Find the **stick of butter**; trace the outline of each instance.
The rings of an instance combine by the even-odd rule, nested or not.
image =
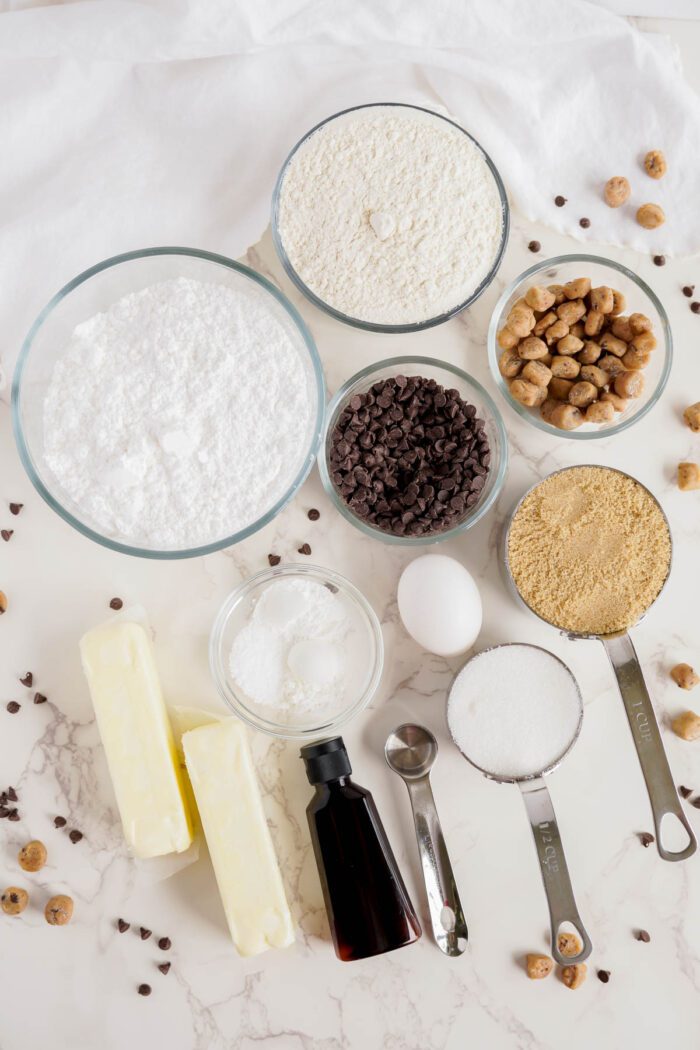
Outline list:
[[[232,938],[239,953],[244,956],[254,955],[273,947],[285,947],[294,942],[294,929],[255,774],[245,726],[236,719],[228,718],[215,724],[207,725],[186,732],[182,738],[187,770],[194,793]]]
[[[165,707],[149,638],[144,628],[137,622],[118,622],[99,626],[87,633],[80,641],[81,656],[128,846],[138,857],[149,858],[186,850],[192,842],[192,822],[184,799],[182,778],[175,751],[172,731]]]

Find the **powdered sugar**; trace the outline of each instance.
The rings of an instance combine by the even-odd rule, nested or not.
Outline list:
[[[64,494],[77,508],[81,518],[103,533],[129,543],[167,549],[194,547],[219,540],[249,525],[271,508],[291,485],[308,452],[317,405],[309,368],[284,310],[265,290],[242,276],[235,288],[183,278],[164,281],[125,296],[76,328],[54,368],[44,404],[44,458]]]
[[[439,316],[464,302],[488,274],[499,249],[503,228],[502,206],[496,181],[480,148],[458,128],[437,116],[409,107],[377,106],[352,111],[323,125],[299,148],[290,161],[281,186],[278,229],[283,246],[296,273],[315,295],[338,311],[357,319],[380,324],[411,324]]]

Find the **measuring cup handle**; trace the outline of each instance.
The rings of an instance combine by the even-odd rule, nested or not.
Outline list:
[[[468,932],[451,864],[441,828],[428,776],[416,781],[406,781],[409,791],[419,852],[427,894],[432,928],[438,947],[449,956],[459,956],[466,950]]]
[[[697,849],[696,839],[684,812],[673,779],[652,704],[632,641],[628,634],[610,636],[602,639],[607,653],[615,673],[645,781],[652,809],[658,852],[665,861],[678,861],[690,857]],[[688,842],[684,849],[674,852],[667,850],[662,843],[662,818],[669,813],[678,819],[687,834]]]
[[[557,962],[565,966],[584,961],[591,954],[592,944],[580,917],[575,900],[554,810],[549,793],[543,778],[539,777],[519,784],[532,829],[550,914],[552,954]],[[558,950],[558,934],[563,923],[572,924],[579,933],[583,947],[577,956],[565,956]]]

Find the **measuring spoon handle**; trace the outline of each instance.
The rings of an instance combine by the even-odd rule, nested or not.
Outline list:
[[[428,775],[418,780],[406,780],[412,807],[417,841],[427,895],[432,929],[439,948],[449,956],[459,956],[466,950],[468,932],[452,868],[440,824]]]
[[[518,782],[524,801],[532,829],[550,914],[552,955],[557,962],[565,966],[584,961],[591,953],[592,945],[578,912],[554,810],[551,799],[543,778],[538,777],[531,780]],[[580,936],[583,945],[580,953],[574,956],[563,956],[558,947],[558,934],[563,923],[573,924]]]
[[[634,646],[628,634],[601,638],[615,673],[645,781],[651,805],[655,828],[657,849],[663,859],[669,861],[680,861],[689,857],[697,850],[697,841],[684,812],[671,772],[652,704]],[[669,851],[662,844],[662,819],[670,813],[681,823],[688,837],[688,843],[681,851]]]

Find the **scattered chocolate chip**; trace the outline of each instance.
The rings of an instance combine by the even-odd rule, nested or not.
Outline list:
[[[299,549],[298,547],[298,553],[308,556],[312,553],[310,545],[308,543],[304,543]]]
[[[158,940],[158,946],[161,950],[168,951],[171,947],[171,940],[167,937],[163,937]]]
[[[69,836],[70,841],[74,844],[76,844],[83,839],[83,833],[74,829],[70,831]]]
[[[557,207],[563,207],[567,202],[567,198],[560,195],[558,195],[554,198],[554,202]]]
[[[599,980],[603,983],[608,983],[610,979],[611,972],[603,969],[597,971],[597,975]]]
[[[13,786],[9,786],[7,790],[7,797],[10,801],[17,802],[18,800],[18,795]]]
[[[653,255],[653,261],[655,265],[660,267],[665,265],[666,261],[665,256],[661,255]]]
[[[54,819],[54,826],[57,828],[64,828],[67,822],[65,817],[60,816],[56,816]]]
[[[0,805],[0,819],[4,819],[8,817],[10,813],[10,809],[3,805]]]
[[[145,941],[151,937],[152,931],[144,927],[140,927],[139,934],[140,932],[140,938]]]
[[[268,557],[269,566],[274,567],[280,564],[281,558],[279,555],[270,553]]]
[[[308,512],[307,516],[310,521],[315,521],[319,520],[320,516],[320,511],[315,508],[311,508]]]
[[[142,996],[149,996],[152,990],[150,985],[146,984],[147,983],[143,983],[138,986],[138,994]]]
[[[123,600],[117,597],[113,597],[109,603],[109,607],[113,610],[117,611],[122,609],[123,605]]]
[[[32,672],[28,672],[24,675],[19,678],[20,683],[28,688],[32,686],[33,682],[33,676]]]
[[[42,704],[47,702],[47,697],[43,694],[39,692],[35,692],[33,700],[34,704]]]
[[[117,928],[120,933],[124,933],[130,929],[130,924],[121,918],[117,919]]]
[[[692,793],[692,789],[682,785],[678,789],[681,796],[685,799],[689,798]]]
[[[638,941],[646,943],[649,943],[651,939],[649,934],[645,929],[641,929],[637,931],[635,936]]]
[[[9,701],[6,706],[7,711],[12,714],[17,713],[20,709],[21,705],[16,701]]]
[[[694,292],[695,286],[686,285],[682,289],[683,295],[691,299]]]
[[[24,505],[20,503],[10,502],[9,507],[10,513],[15,516],[19,515]]]
[[[646,848],[655,841],[654,836],[647,832],[642,832],[639,836],[640,841],[642,845]]]
[[[0,531],[0,535],[5,542],[9,542],[15,530],[2,529]]]
[[[171,963],[169,962],[158,964],[158,969],[163,975],[167,975],[171,967]]]
[[[700,312],[700,302],[696,301],[694,301],[690,304],[690,308],[692,312],[696,314]]]
[[[580,227],[585,229],[589,228],[591,224],[590,219],[586,217],[582,217],[579,221]]]
[[[8,815],[8,819],[13,822],[19,821],[20,817],[17,809],[12,809]]]
[[[697,797],[691,801],[691,805],[696,808],[700,808],[700,796]]]
[[[528,243],[528,248],[531,252],[536,253],[541,250],[541,244],[538,240],[533,240]]]

